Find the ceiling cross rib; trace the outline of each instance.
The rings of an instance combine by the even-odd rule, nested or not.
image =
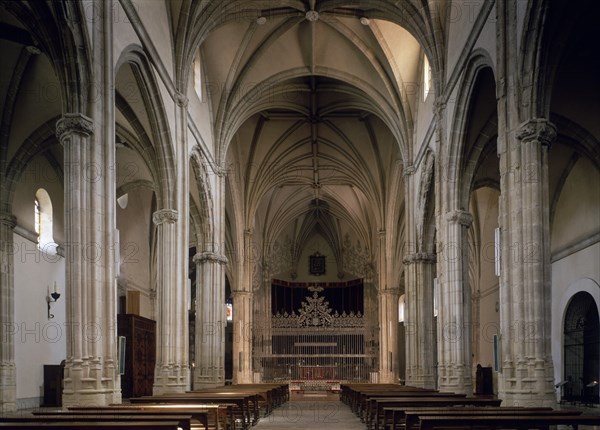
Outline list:
[[[319,175],[319,167],[318,128],[318,124],[319,120],[318,115],[317,98],[316,81],[314,75],[311,78],[311,101],[310,112],[311,134],[312,155],[313,171],[313,188],[315,192],[315,200],[318,204],[320,197],[320,189],[321,187]]]

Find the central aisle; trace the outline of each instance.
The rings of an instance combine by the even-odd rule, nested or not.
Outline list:
[[[289,402],[276,409],[270,416],[262,418],[254,428],[258,430],[280,430],[287,429],[320,430],[326,429],[331,430],[341,429],[346,430],[365,430],[366,426],[357,416],[353,414],[348,406],[344,404],[336,396],[314,393],[316,394],[292,394]]]

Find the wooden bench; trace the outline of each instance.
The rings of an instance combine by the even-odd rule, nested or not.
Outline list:
[[[534,416],[542,416],[546,417],[561,416],[576,416],[581,415],[581,411],[538,410],[533,410],[526,408],[521,408],[521,410],[505,410],[501,407],[499,408],[489,408],[493,410],[461,411],[450,411],[446,410],[438,411],[420,411],[416,410],[410,411],[405,411],[405,429],[419,429],[420,425],[420,421],[419,417],[424,415],[431,416],[446,417],[450,416],[455,417],[477,417],[494,416],[509,417],[516,421],[523,417]]]
[[[230,407],[229,410],[226,406],[212,405],[185,405],[177,406],[156,404],[147,404],[143,405],[131,405],[93,406],[83,406],[69,407],[69,411],[43,412],[34,412],[34,415],[42,414],[103,414],[117,416],[126,414],[131,415],[150,415],[154,416],[167,415],[190,415],[193,421],[197,421],[203,425],[206,430],[234,429],[233,424],[233,415]]]
[[[34,421],[24,422],[0,422],[0,428],[36,430],[42,428],[64,429],[75,430],[99,430],[103,429],[120,430],[142,429],[143,430],[178,430],[178,421],[137,421],[133,422],[115,421],[93,422],[68,421],[44,422],[38,422]]]
[[[35,424],[74,421],[83,423],[118,422],[131,422],[136,421],[157,422],[166,421],[170,422],[177,421],[178,427],[184,430],[191,430],[191,425],[192,419],[191,415],[171,414],[164,415],[138,414],[116,414],[112,413],[108,414],[103,413],[95,414],[75,414],[68,411],[61,412],[59,411],[55,413],[39,414],[28,416],[21,415],[19,416],[3,416],[0,420],[3,423],[37,423]]]
[[[360,392],[354,397],[353,404],[353,410],[363,421],[367,420],[365,416],[368,410],[369,405],[369,401],[371,398],[384,397],[426,397],[442,395],[467,397],[463,394],[445,393],[440,393],[434,390],[421,390],[404,389],[400,390],[373,391],[369,390]]]
[[[180,393],[176,394],[168,394],[156,396],[146,396],[135,398],[130,398],[129,401],[133,404],[137,405],[142,404],[159,404],[182,405],[214,404],[223,405],[229,404],[235,406],[234,411],[236,411],[244,429],[249,427],[257,422],[259,417],[258,412],[257,396],[253,394],[197,393]]]
[[[386,430],[387,424],[391,422],[390,430],[417,428],[419,427],[418,415],[438,415],[443,414],[450,415],[460,415],[464,414],[468,415],[487,414],[492,414],[496,412],[500,415],[526,411],[529,413],[545,412],[555,412],[551,407],[533,407],[529,408],[519,407],[472,406],[455,406],[445,407],[423,406],[421,407],[398,407],[384,408],[384,420]],[[575,415],[582,412],[575,411]]]
[[[385,399],[388,401],[400,398],[407,398],[409,397],[415,399],[419,398],[426,399],[442,397],[443,398],[463,399],[467,397],[466,394],[447,393],[429,392],[431,393],[423,392],[416,393],[414,392],[394,392],[386,394],[378,394],[368,395],[364,401],[365,403],[361,417],[367,424],[369,428],[377,418],[378,414],[384,413],[379,409],[378,400]]]
[[[441,407],[448,406],[500,406],[502,400],[485,397],[453,397],[434,396],[430,397],[406,397],[384,398],[378,398],[374,399],[375,403],[374,419],[367,423],[369,429],[374,429],[378,430],[383,427],[383,412],[385,407],[406,407],[435,406]]]
[[[582,416],[565,415],[547,416],[539,414],[535,415],[523,416],[516,419],[510,416],[431,416],[425,415],[419,416],[421,430],[448,429],[471,429],[476,428],[524,430],[535,429],[548,430],[550,426],[563,425],[570,425],[577,430],[579,425],[600,425],[600,416]]]

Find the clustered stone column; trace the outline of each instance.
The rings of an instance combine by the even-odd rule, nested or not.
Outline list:
[[[379,360],[379,383],[397,383],[398,373],[398,313],[399,289],[385,289],[379,291],[379,321],[380,325]]]
[[[471,350],[471,329],[470,325],[471,305],[466,263],[468,250],[467,241],[467,231],[472,222],[472,216],[467,212],[460,210],[454,210],[446,213],[445,238],[441,252],[442,258],[441,265],[442,269],[439,273],[438,280],[440,300],[438,314],[438,378],[440,391],[471,394],[472,390]]]
[[[193,260],[196,265],[196,329],[195,348],[196,366],[194,372],[194,389],[222,386],[225,382],[224,377],[225,331],[226,322],[224,268],[227,263],[227,257],[211,252],[203,252],[195,255]]]
[[[114,310],[116,298],[114,293],[115,279],[111,275],[114,262],[114,226],[106,222],[110,212],[109,205],[114,205],[114,195],[107,191],[106,185],[111,179],[101,166],[105,166],[105,153],[94,137],[94,125],[91,119],[79,113],[65,114],[57,124],[57,135],[64,148],[65,164],[65,254],[66,258],[67,354],[64,379],[63,406],[84,405],[102,405],[120,401],[120,385],[116,365],[116,331]]]
[[[405,319],[406,341],[406,385],[432,389],[436,387],[434,358],[436,349],[433,308],[433,271],[436,260],[435,254],[421,253],[407,254],[404,259],[406,282],[406,304]]]
[[[13,255],[11,251],[13,246],[13,230],[16,225],[16,219],[11,213],[0,212],[0,325],[1,346],[0,351],[0,413],[12,412],[16,411],[16,375],[14,341],[14,334],[16,330],[14,319],[14,278]]]
[[[156,335],[157,347],[155,375],[153,391],[154,395],[172,392],[183,392],[187,389],[189,375],[187,349],[181,341],[184,337],[187,317],[187,308],[182,309],[185,295],[185,286],[182,282],[180,286],[176,281],[176,264],[177,248],[176,225],[178,218],[178,212],[172,209],[162,209],[155,212],[152,218],[156,228],[157,243],[156,248],[157,331]],[[186,318],[182,320],[182,313]]]
[[[556,401],[553,386],[553,367],[550,348],[550,235],[549,231],[548,150],[556,135],[556,128],[545,119],[533,119],[520,126],[510,147],[501,160],[501,178],[502,192],[500,204],[500,220],[502,253],[500,282],[502,374],[499,379],[499,394],[508,405],[552,405]]]
[[[252,364],[252,305],[253,293],[246,291],[232,291],[233,303],[233,371],[234,369],[233,382],[236,384],[253,383]]]

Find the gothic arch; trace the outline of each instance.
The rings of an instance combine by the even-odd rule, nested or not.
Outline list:
[[[473,91],[480,72],[487,67],[493,70],[491,58],[487,52],[480,49],[473,50],[471,58],[468,63],[466,69],[459,91],[451,127],[451,132],[449,142],[449,153],[447,161],[446,159],[447,166],[441,166],[445,180],[453,184],[449,189],[452,193],[448,200],[454,201],[459,208],[464,202],[461,195],[461,187],[465,184],[466,178],[462,173],[463,167],[468,160],[465,160],[465,150],[466,142],[467,122],[473,96]],[[467,206],[462,208],[467,211]]]
[[[213,235],[213,227],[215,223],[213,211],[213,204],[210,184],[208,180],[208,173],[206,169],[206,164],[198,146],[193,148],[190,158],[195,181],[198,187],[200,201],[196,203],[190,197],[190,206],[193,204],[197,212],[197,219],[195,219],[197,238],[200,246],[200,240],[206,244],[210,243],[214,240]],[[205,250],[199,249],[200,252]]]
[[[282,84],[295,78],[307,77],[313,74],[304,68],[296,68],[272,76],[255,86],[242,97],[238,98],[239,102],[227,113],[220,126],[222,131],[217,130],[216,134],[218,143],[217,158],[219,162],[223,163],[227,150],[234,135],[241,125],[253,115],[270,108],[276,108],[298,110],[298,105],[291,103],[283,103],[273,98],[278,95],[299,89],[294,86],[287,87]],[[347,73],[330,69],[322,69],[317,66],[314,75],[322,76],[340,81],[344,84],[339,86],[339,91],[355,96],[359,100],[346,106],[367,111],[381,119],[393,134],[399,146],[401,158],[406,162],[408,155],[408,147],[410,139],[406,131],[408,127],[399,123],[394,109],[385,98],[368,83],[357,78]],[[270,90],[267,97],[262,98],[268,102],[256,103],[252,101],[261,99],[260,95],[266,88]],[[223,123],[227,125],[226,132],[223,128]]]
[[[432,252],[434,247],[435,225],[435,221],[433,216],[434,208],[434,170],[435,156],[432,150],[428,149],[425,154],[419,184],[419,189],[417,197],[417,201],[415,222],[417,230],[417,252],[423,252],[428,253]]]
[[[30,1],[28,7],[22,2],[3,2],[3,6],[21,22],[33,36],[34,42],[49,58],[58,76],[61,87],[61,96],[63,112],[88,114],[88,103],[91,98],[90,94],[91,86],[90,77],[93,76],[89,52],[87,21],[81,2],[48,2]]]
[[[145,146],[142,151],[136,151],[142,156],[147,151],[151,153],[149,159],[152,163],[151,171],[156,180],[156,190],[159,204],[157,209],[174,208],[175,170],[174,162],[175,158],[172,143],[171,134],[163,101],[151,65],[142,48],[136,45],[130,45],[122,52],[115,69],[115,77],[120,68],[127,64],[130,65],[136,80],[151,127],[151,138],[147,134],[137,119],[133,110],[129,108],[126,100],[122,100],[115,92],[115,102],[135,129],[139,139]]]

